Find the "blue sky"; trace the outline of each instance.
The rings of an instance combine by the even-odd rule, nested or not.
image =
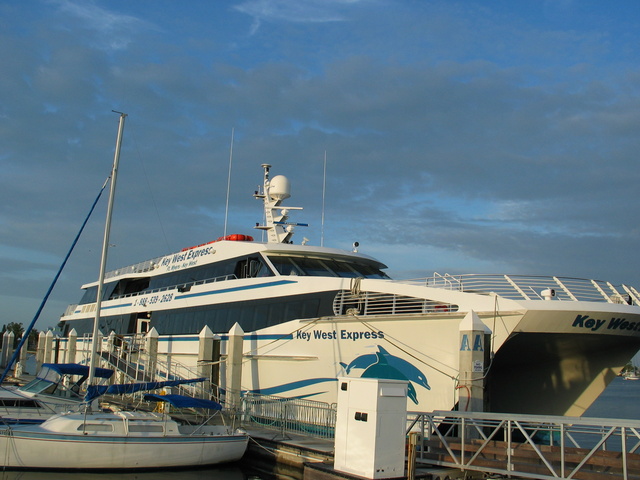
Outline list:
[[[587,277],[640,286],[638,252],[638,153],[640,149],[640,3],[636,1],[480,1],[342,0],[134,1],[27,0],[0,2],[0,196],[0,325],[14,320],[28,325],[111,166],[119,111],[127,112],[109,265],[116,268],[218,238],[223,231],[231,132],[234,137],[228,232],[253,234],[252,225],[261,220],[260,205],[250,196],[261,180],[260,163],[272,163],[274,174],[288,175],[294,192],[289,205],[306,207],[294,219],[311,225],[295,237],[321,243],[323,157],[328,156],[324,246],[347,248],[356,240],[363,251],[384,261],[395,278],[419,278],[438,273],[504,273]],[[96,279],[105,206],[103,201],[92,219],[37,326],[42,329],[55,324],[67,305],[80,299],[79,285]]]

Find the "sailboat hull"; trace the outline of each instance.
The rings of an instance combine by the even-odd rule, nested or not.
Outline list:
[[[64,414],[54,416],[40,425],[19,426],[0,430],[0,451],[4,452],[0,465],[6,469],[79,470],[141,470],[203,466],[238,461],[243,455],[248,445],[248,436],[244,432],[230,433],[223,426],[200,426],[197,432],[185,431],[173,420],[152,414],[132,412],[113,413]]]
[[[172,437],[156,438],[132,437],[124,438],[103,436],[89,438],[85,436],[77,438],[47,433],[19,432],[8,433],[4,431],[0,437],[0,450],[5,453],[2,463],[3,468],[81,470],[121,470],[171,468],[204,466],[236,461],[242,457],[246,449],[247,437]]]

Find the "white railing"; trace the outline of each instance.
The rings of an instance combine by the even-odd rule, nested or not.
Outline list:
[[[113,300],[151,294],[171,290],[177,289],[179,293],[186,293],[194,286],[217,282],[221,281],[225,281],[237,278],[235,274],[228,274],[226,275],[195,281],[162,287],[150,290],[144,290],[137,292],[119,295],[114,295],[107,300]],[[73,315],[80,304],[70,304],[65,311],[64,316]],[[92,303],[82,304],[83,313],[90,311],[95,311],[96,303]]]
[[[317,438],[334,438],[336,415],[336,405],[309,400],[290,398],[284,398],[273,396],[247,393],[242,398],[242,409],[243,421],[265,428],[279,431],[283,437],[288,433],[301,434]]]
[[[356,294],[349,290],[344,290],[339,292],[334,299],[333,310],[335,315],[401,315],[416,314],[441,313],[457,311],[458,307],[456,305],[428,300],[421,298],[412,297],[387,293],[362,291]]]
[[[148,260],[132,265],[115,270],[111,271],[105,273],[105,279],[120,275],[132,273],[142,273],[152,271],[157,268],[161,259],[165,256],[161,256],[153,259]]]
[[[544,479],[595,478],[637,478],[640,472],[640,421],[630,420],[466,412],[437,411],[430,413],[417,413],[409,415],[408,433],[418,433],[423,439],[415,453],[417,462],[459,469],[465,471],[475,471],[526,478]]]
[[[441,275],[436,273],[434,276],[422,279],[403,281],[403,283],[481,294],[496,294],[503,297],[518,300],[540,300],[545,299],[545,294],[553,293],[552,299],[564,301],[592,301],[614,303],[629,303],[640,304],[640,294],[636,288],[625,285],[615,285],[605,281],[566,277],[531,276],[513,275],[488,275],[476,274],[454,275],[445,274]]]
[[[101,345],[98,351],[100,366],[106,368],[111,368],[115,370],[114,383],[128,383],[177,380],[201,378],[201,375],[196,370],[172,359],[168,359],[165,355],[158,355],[151,357],[145,349],[145,338],[141,335],[118,337],[104,337]],[[207,382],[185,384],[175,387],[174,393],[179,393],[199,398],[211,398],[218,389]],[[83,356],[83,363],[89,364],[90,350],[84,349],[80,352]],[[85,335],[80,345],[90,345],[90,335]]]

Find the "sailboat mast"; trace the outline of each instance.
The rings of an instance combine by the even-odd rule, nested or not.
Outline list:
[[[110,191],[106,217],[98,282],[96,305],[96,311],[92,334],[90,364],[88,382],[89,385],[93,384],[97,362],[98,336],[100,315],[103,292],[109,242],[111,222],[114,200],[121,145],[125,121],[127,114],[113,111],[120,114],[119,125],[111,177]]]

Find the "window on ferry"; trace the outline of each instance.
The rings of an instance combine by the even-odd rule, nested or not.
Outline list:
[[[350,278],[357,277],[385,279],[389,278],[386,274],[374,266],[350,262],[344,262],[336,260],[299,257],[291,257],[269,256],[269,260],[273,263],[276,268],[281,275],[334,276]]]
[[[285,257],[271,257],[270,255],[269,259],[277,270],[281,275],[299,275],[303,274],[302,270],[293,262],[291,258]]]
[[[150,281],[149,277],[143,277],[145,278],[126,279],[120,280],[115,287],[112,294],[110,298],[114,298],[125,295],[128,295],[144,291],[144,290],[148,289]]]
[[[318,259],[306,258],[296,258],[294,261],[299,265],[306,275],[313,276],[338,276],[328,268],[326,264],[322,261]]]
[[[93,303],[97,302],[97,286],[93,286],[86,289],[79,303],[81,305]],[[118,283],[117,281],[105,283],[103,290],[103,295],[102,300],[106,300],[110,298],[116,287]]]
[[[364,278],[381,279],[389,279],[390,277],[385,273],[379,269],[372,266],[361,264],[354,264],[352,265]]]
[[[272,273],[259,257],[250,257],[239,261],[238,262],[235,271],[235,276],[238,278],[252,278],[270,276]]]

